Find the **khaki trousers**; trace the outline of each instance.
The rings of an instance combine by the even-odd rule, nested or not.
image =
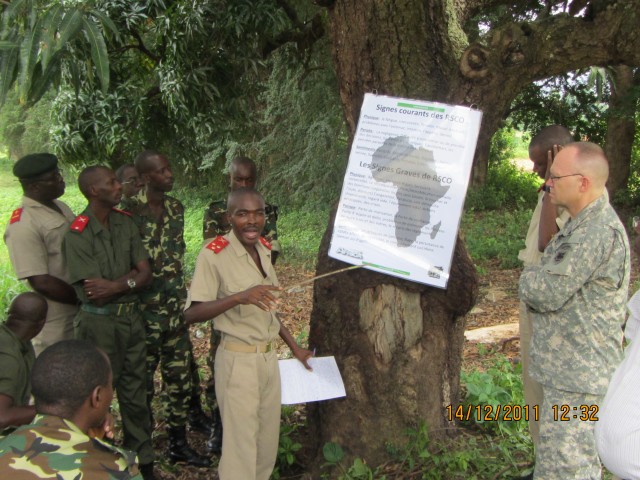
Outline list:
[[[281,406],[281,389],[279,369],[275,351],[264,353],[243,353],[226,350],[223,342],[217,350],[215,362],[215,388],[223,425],[223,436],[222,453],[219,465],[219,480],[268,480],[274,468],[278,449]]]
[[[539,423],[531,412],[533,412],[533,406],[537,404],[538,413],[542,407],[543,397],[542,385],[529,376],[531,362],[530,351],[530,347],[532,335],[532,320],[530,315],[524,302],[520,302],[520,320],[519,324],[520,336],[520,344],[522,368],[523,386],[523,390],[525,402],[529,407],[530,414],[529,421],[530,434],[535,448],[539,445],[540,431]]]

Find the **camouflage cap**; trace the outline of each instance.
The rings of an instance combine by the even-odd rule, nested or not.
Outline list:
[[[54,170],[58,164],[58,159],[54,154],[46,153],[38,153],[34,154],[30,154],[22,157],[13,165],[13,174],[20,179],[29,179]]]

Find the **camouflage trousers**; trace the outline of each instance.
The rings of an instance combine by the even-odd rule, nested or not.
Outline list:
[[[186,425],[191,392],[191,370],[193,362],[192,355],[192,349],[188,330],[183,320],[167,322],[171,325],[177,325],[177,327],[162,328],[162,324],[167,325],[165,313],[158,313],[147,309],[142,312],[146,330],[147,358],[147,399],[150,407],[155,392],[153,378],[156,370],[159,365],[163,384],[163,388],[166,395],[168,416],[167,421],[168,427],[182,427]],[[181,312],[173,315],[182,316]]]
[[[213,325],[211,326],[210,347],[207,362],[211,372],[211,377],[206,383],[205,391],[206,403],[210,410],[213,411],[218,408],[218,404],[215,392],[214,371],[215,355],[221,339],[221,335],[219,331],[213,329]],[[192,391],[191,395],[192,399],[199,398],[200,392],[199,384],[200,380],[199,371],[196,363],[194,360],[191,374],[192,384]]]
[[[536,450],[534,480],[593,480],[601,478],[601,464],[597,453],[594,433],[598,407],[605,396],[562,391],[543,384],[543,401],[540,411],[540,438]]]

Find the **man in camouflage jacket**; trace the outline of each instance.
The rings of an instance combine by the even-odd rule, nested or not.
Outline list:
[[[547,480],[562,479],[597,479],[602,475],[595,445],[594,428],[598,409],[606,391],[610,377],[622,358],[622,325],[629,281],[630,257],[626,232],[604,193],[608,172],[608,162],[601,148],[589,142],[570,143],[558,153],[551,167],[547,182],[551,202],[567,209],[571,218],[547,245],[539,266],[526,267],[520,279],[519,294],[532,314],[533,332],[531,347],[531,376],[543,385],[543,403],[540,407],[540,441],[537,447],[534,478]]]
[[[184,208],[180,201],[165,194],[173,189],[173,176],[168,159],[162,154],[151,151],[144,151],[136,158],[136,167],[146,187],[135,196],[122,202],[124,209],[132,214],[132,218],[139,229],[143,244],[150,257],[150,263],[153,276],[151,286],[140,294],[142,313],[147,334],[147,392],[150,409],[154,391],[153,375],[159,364],[168,401],[169,457],[171,461],[183,461],[196,466],[208,466],[210,462],[190,448],[186,439],[186,428],[191,392],[191,381],[192,348],[187,327],[182,314],[186,297],[186,289],[183,270],[185,244],[183,236],[184,228]]]
[[[112,374],[108,357],[89,342],[82,340],[63,340],[46,349],[36,360],[32,373],[32,389],[38,414],[32,423],[21,427],[0,442],[0,478],[15,480],[34,480],[41,479],[142,480],[135,453],[117,448],[101,439],[105,436],[113,437],[108,411],[113,397]]]

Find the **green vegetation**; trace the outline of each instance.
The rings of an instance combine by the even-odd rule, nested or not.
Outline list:
[[[467,392],[456,416],[457,405],[452,405],[451,416],[456,422],[468,428],[460,430],[455,438],[447,441],[434,441],[430,439],[427,427],[423,424],[407,431],[407,441],[402,447],[388,446],[393,460],[373,469],[361,459],[355,459],[350,466],[343,465],[345,455],[341,446],[330,442],[323,447],[323,454],[326,461],[325,467],[330,470],[326,478],[336,478],[344,480],[419,478],[426,480],[508,478],[531,472],[533,461],[533,445],[528,433],[527,423],[518,412],[522,412],[523,398],[520,365],[513,365],[504,355],[495,355],[489,368],[485,371],[475,370],[463,371],[460,381]],[[491,406],[491,416],[498,418],[487,422],[476,415],[476,405]],[[516,413],[518,421],[509,416],[495,415],[498,406],[510,405],[520,407],[510,411]],[[481,409],[482,416],[489,410]]]

